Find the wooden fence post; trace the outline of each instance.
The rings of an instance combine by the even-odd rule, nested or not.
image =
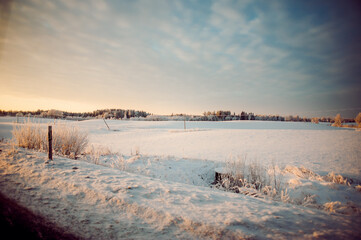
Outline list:
[[[48,138],[49,146],[48,144],[49,148],[49,151],[48,156],[49,160],[53,160],[52,153],[52,126],[48,126]]]

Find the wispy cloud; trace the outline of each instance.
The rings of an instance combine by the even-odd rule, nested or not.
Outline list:
[[[361,101],[361,88],[358,79],[360,72],[360,32],[357,25],[361,21],[354,2],[345,3],[340,7],[334,0],[324,6],[319,3],[244,1],[68,1],[46,1],[33,0],[24,2],[14,2],[7,35],[2,40],[5,44],[3,55],[6,60],[0,63],[0,80],[7,94],[28,95],[88,102],[95,105],[133,107],[148,106],[145,110],[164,113],[184,111],[192,104],[192,111],[200,113],[216,106],[239,111],[245,108],[255,111],[273,113],[289,113],[298,109],[321,110],[332,104],[358,106]],[[341,100],[335,104],[332,100],[332,96]],[[359,103],[348,103],[350,98]],[[53,87],[49,90],[44,88],[49,84]]]

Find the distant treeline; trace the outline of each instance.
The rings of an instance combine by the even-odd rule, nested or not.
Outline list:
[[[137,120],[160,121],[174,120],[201,121],[222,121],[245,120],[277,121],[309,122],[319,123],[320,122],[327,122],[331,123],[334,122],[335,117],[322,117],[310,118],[297,116],[264,115],[249,113],[242,111],[239,115],[234,112],[221,110],[204,112],[203,115],[172,114],[167,116],[165,115],[154,115],[143,111],[119,109],[104,109],[91,112],[85,112],[81,113],[61,111],[52,109],[52,110],[22,111],[8,111],[0,110],[0,116],[29,117],[53,118],[80,120],[95,118],[114,119],[130,119]],[[355,119],[342,119],[342,123],[355,122]]]
[[[113,118],[113,119],[136,118],[141,118],[139,117],[145,118],[150,114],[144,111],[131,110],[117,109],[106,109],[98,110],[91,112],[85,112],[81,113],[73,112],[69,112],[57,110],[51,109],[53,110],[48,110],[26,111],[6,111],[0,110],[0,116],[8,116],[29,117],[27,116],[46,118],[77,118],[81,119],[94,118],[104,118],[108,119]]]
[[[201,120],[210,121],[219,121],[242,120],[249,120],[272,121],[282,121],[305,122],[315,122],[316,118],[319,122],[332,122],[334,121],[334,117],[327,117],[313,118],[301,117],[297,115],[296,116],[288,115],[290,116],[270,115],[265,115],[250,113],[243,111],[239,114],[234,113],[236,112],[231,113],[231,111],[226,111],[221,110],[217,111],[212,111],[204,112],[202,117],[200,118]],[[354,119],[343,119],[343,122],[354,122]]]

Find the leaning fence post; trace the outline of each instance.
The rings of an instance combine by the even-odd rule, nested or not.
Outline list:
[[[52,155],[52,126],[48,126],[48,140],[49,146],[48,144],[49,148],[49,151],[48,156],[49,160],[53,160]]]
[[[105,123],[109,131],[110,131],[110,129],[104,118],[103,119],[103,120]]]

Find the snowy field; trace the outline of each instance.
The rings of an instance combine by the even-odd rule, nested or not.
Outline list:
[[[284,122],[234,121],[230,122],[186,122],[186,132],[182,121],[153,122],[107,120],[110,132],[102,119],[77,122],[57,121],[53,127],[69,124],[89,133],[89,146],[86,154],[78,160],[71,160],[57,155],[52,164],[45,165],[46,154],[13,147],[3,140],[0,161],[1,173],[0,188],[1,192],[37,213],[56,222],[71,233],[85,238],[100,239],[128,238],[132,239],[155,238],[163,239],[178,238],[184,239],[241,238],[272,239],[305,238],[336,238],[358,239],[361,233],[361,190],[359,185],[361,178],[361,132],[353,129],[340,129],[321,124]],[[256,197],[224,191],[210,186],[214,179],[215,169],[224,169],[226,162],[242,159],[247,163],[257,162],[264,167],[275,166],[281,176],[282,196],[274,198],[260,194]],[[16,118],[0,118],[0,138],[11,138],[12,125]],[[335,183],[329,176],[342,176],[343,184]],[[47,120],[48,124],[54,124],[54,120]]]
[[[121,153],[125,155],[132,155],[136,151],[143,155],[169,156],[182,159],[203,160],[209,160],[217,162],[224,162],[227,158],[247,155],[248,160],[257,160],[265,164],[273,162],[280,166],[292,165],[297,166],[303,166],[315,172],[323,174],[333,171],[349,177],[358,178],[361,174],[361,166],[360,162],[361,150],[360,143],[361,133],[354,130],[336,128],[321,124],[286,122],[240,121],[222,122],[186,122],[187,132],[184,131],[184,125],[182,121],[161,122],[129,121],[106,121],[112,131],[108,131],[103,120],[92,120],[77,123],[79,126],[90,134],[90,142],[95,146],[107,146],[111,151]]]

